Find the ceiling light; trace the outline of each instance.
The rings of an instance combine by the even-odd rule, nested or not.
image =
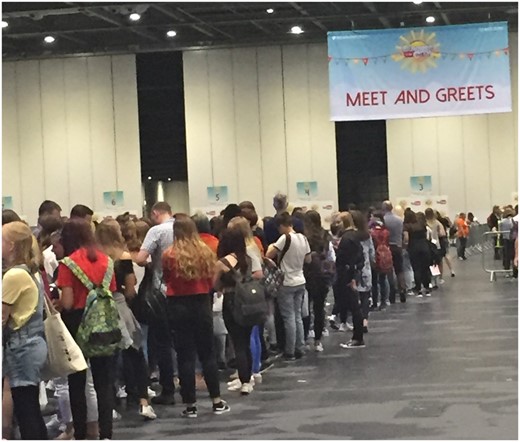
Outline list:
[[[129,19],[132,21],[139,21],[141,17],[141,15],[137,13],[133,13],[129,15]]]
[[[170,178],[168,178],[168,181],[172,181],[172,179]]]
[[[435,21],[435,17],[431,16],[429,16],[426,18],[426,22],[429,23],[434,23]]]
[[[54,42],[55,42],[55,38],[52,36],[49,35],[44,37],[44,42],[48,44],[50,44]]]
[[[270,14],[274,13],[274,9],[270,8],[265,11],[269,14]]]
[[[148,176],[148,180],[151,180],[153,178],[150,176]]]
[[[290,32],[294,34],[302,34],[304,32],[302,28],[299,26],[296,26],[292,27]]]
[[[413,3],[417,5],[421,4],[424,2],[421,0],[413,0]]]
[[[2,20],[2,28],[4,28],[8,27],[8,22]]]
[[[167,37],[173,38],[174,37],[177,35],[176,31],[172,30],[170,30],[166,32]]]

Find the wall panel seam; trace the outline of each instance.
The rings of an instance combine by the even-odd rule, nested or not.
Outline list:
[[[40,127],[41,133],[40,133],[42,149],[42,161],[41,166],[43,170],[43,181],[44,199],[47,199],[46,179],[45,160],[45,145],[44,138],[43,115],[43,107],[42,92],[41,69],[41,61],[38,61],[38,75],[39,97],[40,119]]]
[[[65,62],[63,61],[61,62],[62,70],[61,68],[62,74],[63,92],[63,98],[64,120],[66,147],[66,158],[67,170],[66,174],[67,178],[67,183],[69,210],[72,206],[71,200],[70,173],[70,166],[69,162],[70,158],[69,151],[69,137],[67,105],[67,87],[65,71]]]
[[[491,162],[491,151],[490,128],[490,120],[489,122],[490,115],[486,113],[486,133],[487,143],[488,165],[488,172],[490,183],[489,188],[489,192],[490,200],[491,204],[494,204],[493,197],[494,192],[493,191],[493,180]]]
[[[439,128],[439,119],[437,118],[435,119],[436,137],[436,154],[437,168],[436,173],[437,171],[437,175],[435,178],[438,182],[438,194],[441,195],[443,194],[442,189],[441,177],[440,168],[440,161],[441,161],[440,157]]]
[[[305,59],[306,67],[307,98],[308,112],[308,138],[309,152],[311,171],[311,178],[310,182],[314,180],[314,167],[312,141],[313,140],[312,133],[312,118],[311,120],[312,114],[311,107],[310,90],[311,92],[310,83],[309,55],[309,44],[305,45],[306,55]]]
[[[208,51],[204,51],[204,55],[206,64],[207,91],[208,97],[208,114],[209,122],[208,120],[209,126],[210,145],[211,165],[211,170],[212,186],[215,186],[214,175],[214,158],[213,145],[212,122],[211,104],[210,81],[210,75],[209,62]]]
[[[262,202],[262,211],[265,206],[264,183],[263,144],[262,143],[261,113],[260,92],[260,78],[258,62],[258,47],[255,47],[255,55],[256,77],[257,106],[258,108],[258,124],[260,155],[260,170],[261,174],[260,177],[260,185],[262,190],[261,194]]]
[[[14,67],[15,79],[14,77],[15,85],[15,100],[16,110],[17,142],[18,164],[18,174],[20,186],[20,192],[19,190],[20,200],[20,210],[22,214],[24,213],[23,202],[23,181],[21,171],[22,163],[20,143],[20,123],[19,125],[20,117],[19,89],[18,80],[18,68],[19,62],[15,62]]]
[[[290,198],[289,193],[289,175],[288,158],[287,135],[287,126],[286,105],[285,82],[285,78],[283,46],[280,46],[281,65],[282,95],[283,109],[284,131],[284,149],[285,157],[286,179],[286,190],[285,192],[288,198]]]
[[[91,187],[92,193],[92,202],[95,211],[96,205],[96,190],[94,185],[95,181],[94,170],[94,158],[92,142],[92,121],[91,114],[92,110],[91,103],[91,88],[89,70],[89,57],[85,57],[85,65],[87,81],[87,107],[88,117],[89,139],[89,149],[91,164],[91,177],[92,183]],[[116,165],[116,174],[117,172],[117,163]]]
[[[462,150],[463,165],[462,170],[463,176],[463,180],[464,186],[463,184],[464,204],[464,211],[467,212],[468,203],[467,202],[467,195],[466,188],[467,184],[466,179],[466,170],[467,162],[463,160],[466,158],[465,153],[465,130],[464,132],[465,121],[464,117],[457,117],[459,118],[461,123],[460,126],[461,130]]]
[[[117,134],[116,123],[117,125],[116,118],[115,96],[114,89],[114,79],[113,56],[110,56],[111,85],[112,105],[113,138],[114,144],[115,171],[116,185],[116,191],[122,190],[119,188],[118,171],[118,166],[117,143]]]
[[[229,50],[231,66],[231,74],[232,92],[233,114],[233,119],[234,133],[233,137],[234,141],[235,153],[236,168],[237,168],[235,176],[236,176],[236,196],[237,200],[240,200],[240,187],[239,170],[240,166],[239,159],[237,137],[237,117],[236,106],[235,83],[235,68],[234,57],[235,49]]]

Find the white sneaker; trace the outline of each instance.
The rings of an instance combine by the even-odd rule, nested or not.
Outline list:
[[[262,374],[258,373],[254,373],[252,377],[252,385],[261,384],[263,380]]]
[[[115,410],[114,409],[112,415],[113,421],[118,421],[122,419],[122,415],[120,414]]]
[[[423,298],[423,295],[420,291],[417,296],[417,298]]]
[[[53,381],[54,380],[51,380],[47,382],[45,386],[46,390],[53,391],[55,391],[55,385]]]
[[[157,393],[149,387],[148,387],[147,391],[149,399],[150,398],[152,398],[157,396]]]
[[[236,371],[230,375],[229,379],[232,381],[238,379],[239,375],[238,376],[238,371]]]
[[[54,414],[46,425],[46,427],[48,431],[57,430],[60,428],[61,423],[59,419],[57,414]]]
[[[157,417],[153,408],[149,405],[145,406],[141,406],[140,409],[139,414],[147,420],[155,420]]]
[[[314,330],[309,330],[308,337],[310,338],[314,338],[315,336]]]
[[[240,391],[242,384],[240,380],[238,379],[236,379],[228,383],[228,390],[231,391]]]
[[[127,398],[128,395],[126,391],[126,387],[124,386],[121,387],[120,386],[116,394],[116,397],[121,399],[122,398]]]
[[[341,323],[339,327],[339,331],[341,332],[345,332],[347,329],[347,327],[345,323]]]
[[[249,395],[253,390],[253,385],[250,383],[246,383],[242,384],[240,389],[241,395]]]
[[[354,328],[352,323],[349,323],[348,320],[346,324],[347,330],[352,331]]]
[[[329,330],[325,328],[322,333],[322,334],[324,337],[328,337],[329,335]]]
[[[316,352],[323,352],[324,350],[323,346],[321,342],[317,342],[319,343],[315,344],[315,348],[314,348]]]

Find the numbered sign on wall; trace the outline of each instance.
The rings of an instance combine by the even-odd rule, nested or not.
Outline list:
[[[318,196],[318,185],[316,181],[310,182],[297,182],[297,195],[298,199],[303,200],[315,200]]]
[[[228,186],[216,186],[214,187],[207,187],[207,196],[209,204],[222,204],[228,202]]]
[[[106,209],[123,208],[124,206],[124,196],[123,191],[109,191],[103,193],[104,205]]]
[[[411,176],[410,179],[411,194],[431,194],[432,190],[432,181],[431,176]]]
[[[11,196],[3,196],[2,199],[2,209],[5,210],[9,209],[13,209],[13,201]]]

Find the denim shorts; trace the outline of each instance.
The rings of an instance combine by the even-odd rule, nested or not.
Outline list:
[[[8,377],[11,388],[21,387],[34,385],[38,386],[41,380],[41,371],[47,359],[47,346],[43,336],[35,335],[29,337],[26,333],[20,332],[15,332],[8,338],[4,347],[3,364],[3,375]]]

